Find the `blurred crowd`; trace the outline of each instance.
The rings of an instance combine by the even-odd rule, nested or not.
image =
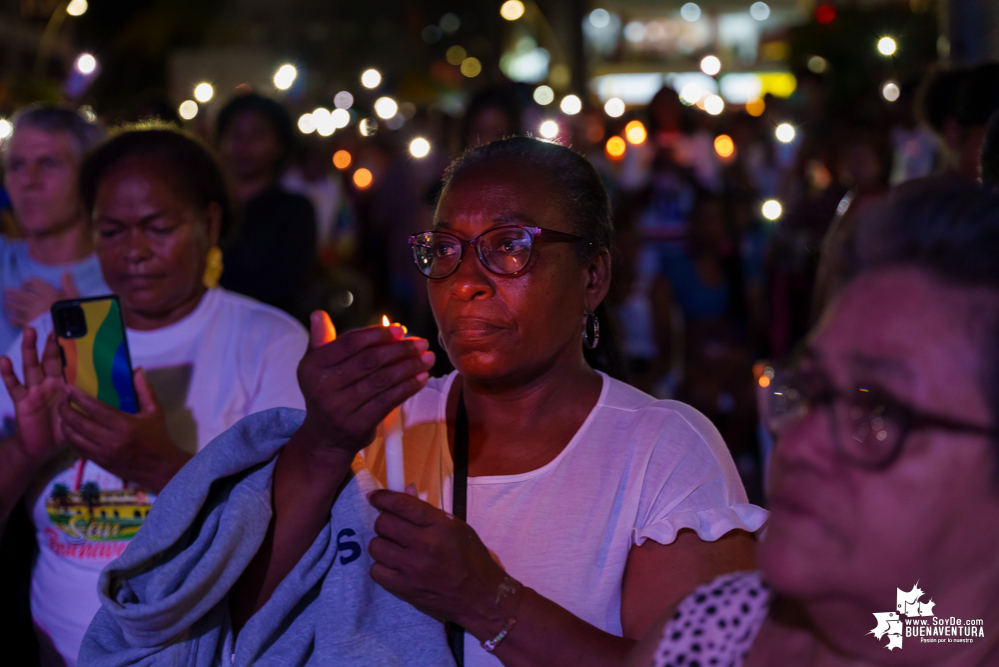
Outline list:
[[[900,85],[895,102],[873,96],[846,113],[829,110],[830,80],[809,71],[799,78],[797,92],[787,100],[770,96],[746,106],[730,105],[721,115],[710,115],[664,86],[645,108],[632,108],[614,119],[595,106],[560,118],[556,140],[585,155],[602,177],[614,209],[613,285],[608,300],[621,355],[616,374],[656,397],[681,399],[708,415],[722,431],[754,500],[761,500],[761,445],[754,391],[754,365],[758,360],[788,358],[812,324],[827,290],[818,261],[824,238],[850,228],[851,220],[896,184],[937,173],[969,180],[997,178],[998,166],[986,158],[983,174],[979,166],[983,143],[999,141],[986,133],[989,118],[999,106],[999,64],[987,64],[965,69],[940,69]],[[411,107],[405,130],[379,129],[372,137],[343,130],[328,138],[297,132],[289,109],[270,98],[244,91],[219,111],[210,130],[201,125],[202,140],[215,151],[227,177],[234,215],[221,233],[221,286],[284,310],[303,323],[315,308],[327,310],[338,328],[348,329],[378,321],[383,313],[433,342],[437,337],[423,278],[410,264],[408,237],[432,227],[434,208],[447,165],[465,150],[510,135],[534,134],[546,115],[526,86],[512,85],[475,94],[459,118],[436,109]],[[3,229],[8,238],[46,238],[45,226],[65,224],[59,217],[89,225],[77,203],[73,173],[86,150],[101,137],[100,122],[43,121],[26,123],[4,147]],[[81,281],[100,280],[94,266],[84,270],[91,248],[78,238],[40,260],[39,276],[21,275],[22,287],[5,282],[3,347],[7,347],[18,330]],[[149,105],[130,120],[145,124],[178,122],[166,106]],[[33,152],[64,163],[61,177],[51,166],[33,166],[30,176],[20,166]],[[417,159],[408,149],[413,135],[428,139],[430,154]],[[436,374],[451,370],[446,356],[438,349]],[[19,115],[27,120],[45,110],[29,107]],[[45,194],[45,203],[33,202],[32,188]],[[794,130],[778,138],[774,128],[786,125]]]

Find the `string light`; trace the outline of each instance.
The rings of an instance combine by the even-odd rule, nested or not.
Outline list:
[[[66,7],[66,11],[68,15],[76,17],[83,15],[88,10],[88,4],[87,0],[71,0]]]
[[[470,57],[463,59],[460,65],[460,70],[463,75],[469,78],[473,78],[480,74],[482,70],[481,62],[476,57]]]
[[[398,111],[398,105],[391,97],[381,97],[374,103],[374,109],[378,117],[384,120],[394,117]]]
[[[280,90],[288,90],[293,84],[298,74],[297,70],[293,65],[285,64],[280,67],[275,73],[273,78],[273,82],[276,88]]]
[[[0,140],[6,139],[10,137],[13,131],[13,126],[8,120],[4,119],[0,119]]]
[[[727,135],[723,134],[715,138],[714,143],[714,149],[719,156],[723,158],[727,158],[733,155],[735,151],[735,146],[731,137]]]
[[[882,95],[887,102],[894,102],[898,100],[900,96],[900,87],[894,82],[890,81],[885,83],[882,89]]]
[[[77,58],[74,65],[79,72],[85,75],[91,74],[96,70],[97,64],[96,58],[92,55],[88,53],[82,53]]]
[[[775,130],[775,135],[778,140],[783,143],[789,143],[793,141],[796,135],[796,132],[794,127],[788,123],[780,123]]]
[[[700,62],[700,69],[706,74],[710,76],[715,76],[721,71],[721,62],[715,55],[707,55]]]
[[[204,82],[197,85],[194,90],[194,97],[198,102],[207,103],[214,97],[214,90],[210,83]]]
[[[689,22],[695,22],[701,17],[701,10],[699,6],[691,1],[682,6],[680,12],[683,19]]]
[[[628,123],[625,128],[625,135],[628,142],[634,145],[639,145],[645,142],[647,138],[647,132],[645,127],[639,120],[633,120]]]
[[[548,85],[541,85],[536,88],[533,94],[533,98],[539,105],[547,105],[554,101],[554,92]]]
[[[540,125],[539,130],[540,135],[547,139],[553,139],[559,134],[559,126],[554,120],[546,120]]]
[[[353,95],[346,91],[340,91],[334,98],[334,104],[337,109],[350,109],[354,101]]]
[[[620,159],[626,153],[626,144],[623,138],[616,136],[612,136],[607,141],[605,145],[605,150],[608,156],[612,159]]]
[[[330,115],[331,121],[333,123],[334,127],[338,129],[346,127],[350,121],[350,114],[346,109],[338,108],[332,111]]]
[[[425,139],[421,137],[417,137],[410,142],[409,149],[412,156],[416,158],[421,158],[426,157],[429,153],[431,148],[429,142]]]
[[[199,110],[197,103],[192,100],[186,100],[179,105],[178,112],[179,116],[184,120],[191,120],[197,116]]]
[[[368,69],[363,72],[361,78],[361,82],[364,87],[369,89],[373,89],[379,86],[382,78],[380,73],[375,69]]]
[[[891,56],[896,52],[897,46],[895,40],[887,36],[881,38],[877,44],[877,48],[880,53],[885,56]]]
[[[752,18],[758,21],[764,21],[770,16],[770,8],[766,3],[757,1],[753,3],[750,7],[749,13]]]
[[[335,167],[340,170],[344,170],[348,168],[352,161],[352,156],[348,151],[340,149],[334,153],[332,160]]]
[[[607,115],[614,118],[622,116],[626,109],[625,103],[619,98],[609,98],[604,106],[604,110]]]
[[[711,115],[718,115],[722,113],[725,106],[724,101],[719,95],[711,95],[704,99],[704,110]]]
[[[313,114],[307,113],[300,116],[297,125],[299,130],[304,134],[309,134],[313,132],[317,129]]]
[[[522,17],[525,12],[525,7],[521,0],[510,0],[504,2],[500,9],[500,13],[501,17],[508,21],[514,21]]]
[[[358,189],[363,190],[371,186],[373,179],[372,173],[367,168],[359,168],[354,173],[352,179],[354,184]]]
[[[777,200],[771,199],[764,202],[761,208],[761,211],[763,215],[767,220],[774,221],[780,217],[782,213],[782,206]]]
[[[579,97],[575,95],[567,95],[562,100],[560,104],[560,109],[568,115],[574,115],[579,113],[582,108],[582,103]]]
[[[755,117],[759,117],[764,113],[766,106],[764,100],[761,98],[760,98],[747,102],[746,106],[746,110],[748,114]]]

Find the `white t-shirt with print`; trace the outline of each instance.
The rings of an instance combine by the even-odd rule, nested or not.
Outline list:
[[[179,322],[154,331],[127,330],[126,335],[133,367],[142,367],[165,412],[168,431],[177,447],[193,455],[246,415],[275,407],[305,408],[295,372],[307,346],[308,335],[303,326],[280,310],[219,288],[208,291],[194,311]],[[155,497],[90,462],[84,462],[69,452],[49,465],[28,494],[39,550],[31,581],[31,609],[45,656],[53,648],[69,666],[75,665],[81,640],[100,604],[97,594],[98,575],[104,566],[122,553],[149,510]],[[53,324],[46,314],[35,321],[40,350]],[[12,419],[15,410],[6,391],[0,393],[0,415]],[[19,376],[22,368],[19,336],[8,353]]]
[[[727,446],[709,420],[687,404],[657,399],[601,373],[603,382],[599,400],[573,438],[553,461],[534,471],[515,475],[468,478],[467,520],[510,575],[597,628],[621,636],[622,581],[630,549],[648,539],[669,545],[682,528],[693,529],[702,540],[713,541],[735,528],[755,532],[765,523],[768,512],[749,503]],[[453,466],[447,439],[446,404],[456,373],[432,381],[403,405],[406,483],[414,483],[421,498],[450,511]],[[482,649],[472,635],[465,635],[465,654],[467,667],[497,667],[501,662]],[[384,441],[381,432],[364,454],[371,472],[385,484]]]

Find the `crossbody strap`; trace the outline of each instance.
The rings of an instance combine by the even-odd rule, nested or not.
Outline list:
[[[463,521],[467,520],[467,492],[469,436],[468,419],[463,396],[463,391],[460,391],[458,399],[455,427],[453,462],[454,464],[452,504],[452,515]],[[464,643],[465,633],[464,628],[457,624],[449,622],[447,626],[448,642],[456,661],[458,667],[464,667]]]

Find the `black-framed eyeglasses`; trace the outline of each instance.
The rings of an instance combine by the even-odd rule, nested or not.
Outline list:
[[[822,373],[791,368],[774,370],[768,389],[766,424],[778,434],[819,408],[826,408],[833,443],[840,457],[851,464],[873,470],[886,470],[897,459],[909,434],[915,430],[934,429],[999,438],[999,430],[993,426],[974,424],[942,415],[918,411],[894,398],[884,390],[874,387],[858,387],[849,391],[838,390]]]
[[[443,279],[454,273],[460,264],[468,246],[474,247],[482,265],[494,274],[505,276],[516,276],[528,266],[533,252],[535,237],[541,236],[554,241],[577,242],[583,240],[579,236],[538,227],[518,225],[502,225],[488,230],[469,240],[462,239],[452,233],[440,231],[428,231],[410,237],[409,241],[417,268],[429,279]]]

